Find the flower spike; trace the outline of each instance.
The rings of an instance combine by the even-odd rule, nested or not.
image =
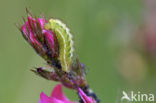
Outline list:
[[[95,93],[93,93],[89,87],[85,77],[86,73],[85,72],[85,66],[79,60],[77,56],[74,59],[74,48],[73,44],[72,35],[66,25],[60,21],[61,20],[50,18],[52,19],[47,20],[46,18],[42,17],[41,18],[35,17],[32,16],[32,15],[27,8],[26,11],[28,15],[26,19],[23,17],[24,24],[19,28],[22,33],[23,36],[28,43],[33,47],[37,54],[41,56],[47,63],[50,68],[39,67],[32,70],[34,73],[48,80],[58,81],[66,87],[72,89],[74,89],[79,92],[79,95],[84,102],[87,103],[99,103],[99,99],[96,97]],[[48,97],[43,93],[41,93],[41,99],[40,103],[73,103],[64,98],[66,98],[59,94],[61,98],[55,98],[51,99]],[[61,85],[58,85],[54,90],[55,91],[61,92],[57,88],[61,89]],[[54,92],[55,95],[51,95],[54,96],[58,93]],[[92,101],[96,100],[96,102]],[[63,98],[63,101],[59,101],[62,100]]]
[[[42,18],[37,18],[35,19],[30,16],[30,11],[27,18],[27,22],[24,17],[23,19],[25,24],[22,25],[21,30],[21,31],[23,35],[26,40],[27,41],[29,42],[38,54],[42,57],[49,63],[52,65],[57,66],[54,64],[59,64],[59,62],[57,60],[59,52],[58,49],[57,39],[55,38],[54,40],[55,35],[52,31],[48,30],[45,29],[44,26],[48,21]],[[56,52],[55,50],[56,48]]]

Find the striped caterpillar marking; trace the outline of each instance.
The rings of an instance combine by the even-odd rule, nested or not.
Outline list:
[[[59,55],[59,59],[61,63],[62,69],[63,70],[66,72],[69,72],[71,67],[70,67],[72,63],[73,54],[74,48],[73,50],[73,45],[72,34],[71,34],[69,29],[66,26],[66,25],[59,20],[55,19],[50,19],[48,24],[45,25],[46,30],[47,29],[51,29],[56,35],[59,43],[60,51]]]

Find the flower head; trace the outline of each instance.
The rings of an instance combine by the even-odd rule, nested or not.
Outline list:
[[[73,58],[73,43],[72,36],[69,29],[66,26],[66,25],[59,20],[57,19],[52,19],[46,20],[46,19],[42,17],[42,18],[33,17],[31,13],[27,10],[28,15],[27,20],[24,17],[24,22],[25,22],[20,28],[21,33],[22,31],[23,36],[26,40],[35,50],[41,57],[45,59],[48,64],[53,68],[48,69],[50,70],[43,69],[42,67],[35,69],[37,70],[32,70],[32,71],[41,76],[45,78],[45,79],[59,81],[67,87],[70,88],[76,88],[76,84],[77,85],[81,87],[87,85],[87,83],[85,80],[84,66],[82,66],[78,59],[78,57],[76,61]],[[73,82],[74,80],[75,82],[75,83]],[[75,76],[72,75],[74,74]]]
[[[20,29],[25,39],[29,42],[39,55],[43,57],[48,63],[56,67],[57,68],[61,69],[65,72],[70,72],[72,68],[73,58],[73,51],[74,51],[73,47],[73,43],[72,36],[69,30],[64,23],[63,23],[59,20],[50,18],[52,19],[47,20],[44,18],[33,18],[31,14],[28,11],[28,15],[27,20],[24,19],[25,22]]]
[[[42,18],[34,18],[30,15],[28,13],[27,22],[24,18],[25,24],[22,25],[20,29],[24,37],[31,45],[39,55],[43,57],[47,62],[53,65],[58,68],[60,68],[60,66],[58,60],[57,60],[59,52],[59,48],[57,39],[55,33],[54,33],[50,30],[45,29],[44,25],[48,22],[46,19]]]

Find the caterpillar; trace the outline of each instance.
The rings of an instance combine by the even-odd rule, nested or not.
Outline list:
[[[66,26],[66,25],[59,20],[57,19],[49,19],[49,22],[45,25],[45,29],[47,29],[52,30],[55,34],[58,40],[59,46],[59,54],[58,58],[61,63],[62,70],[66,72],[69,72],[71,68],[72,61],[74,49],[73,46],[72,34],[71,34],[69,29]]]

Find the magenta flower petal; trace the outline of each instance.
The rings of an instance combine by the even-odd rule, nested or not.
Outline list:
[[[50,103],[50,101],[48,100],[50,100],[48,96],[42,92],[40,95],[40,102],[38,103]]]
[[[62,86],[63,85],[59,84],[58,85],[57,84],[52,92],[51,96],[49,97],[45,94],[42,92],[40,95],[40,99],[39,103],[74,103],[76,102],[69,101],[69,100],[64,94],[62,90]]]
[[[51,97],[53,97],[59,100],[61,100],[65,102],[66,103],[75,103],[68,100],[68,99],[64,94],[62,89],[62,85],[61,84],[57,84],[59,85],[56,85],[51,95]]]
[[[38,21],[42,29],[44,29],[44,24],[47,23],[47,20],[46,20],[42,18],[38,18]]]
[[[66,102],[59,100],[55,98],[53,98],[52,101],[52,103],[66,103]]]
[[[52,36],[53,33],[52,32],[47,30],[43,30],[43,32],[51,48],[53,53],[55,52],[55,48],[54,50],[55,47],[55,44],[53,34]]]
[[[96,103],[94,99],[90,97],[88,97],[79,87],[79,94],[84,103]]]
[[[21,30],[26,37],[28,38],[28,35],[27,30],[25,24],[21,27]]]

